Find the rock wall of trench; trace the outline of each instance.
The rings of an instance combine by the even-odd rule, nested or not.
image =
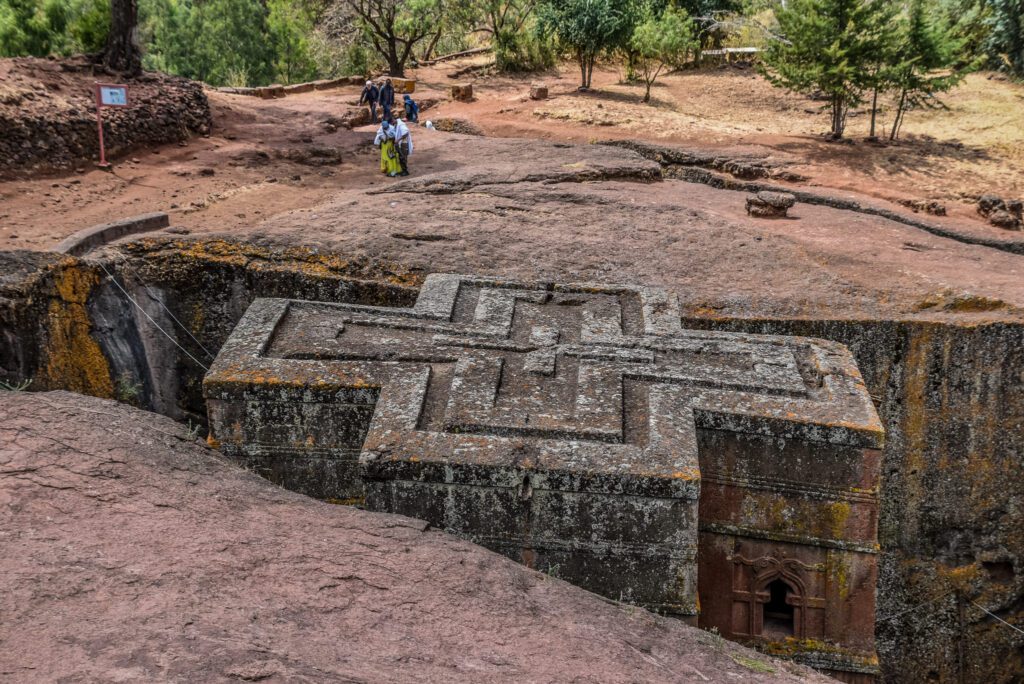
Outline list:
[[[823,321],[692,318],[683,322],[692,327],[821,337],[846,343],[854,353],[887,427],[880,536],[883,551],[878,596],[878,648],[886,680],[894,682],[1013,682],[1024,672],[1024,637],[985,614],[980,606],[1015,624],[1024,618],[1024,391],[1024,325],[997,323],[965,325],[911,321]],[[309,250],[279,250],[222,242],[174,241],[156,237],[123,245],[122,257],[93,261],[25,253],[13,259],[0,282],[0,380],[33,379],[32,389],[64,388],[98,396],[113,397],[183,420],[204,422],[200,363],[208,363],[255,296],[285,296],[392,306],[410,305],[423,275],[394,265],[354,262]],[[188,356],[156,329],[154,323],[172,334]],[[110,271],[138,306],[114,285],[103,269]]]
[[[1014,624],[1024,619],[1024,325],[996,323],[969,326],[942,323],[877,321],[715,320],[700,318],[683,321],[692,327],[822,337],[842,342],[852,349],[886,426],[880,525],[881,560],[876,629],[879,654],[887,682],[1018,682],[1024,671],[1024,637],[985,614],[979,606]]]
[[[31,379],[31,390],[65,389],[94,396],[111,398],[201,426],[207,422],[201,384],[207,367],[254,297],[285,297],[389,306],[408,306],[415,301],[419,275],[380,264],[367,265],[299,248],[278,251],[219,241],[193,242],[156,238],[130,243],[119,253],[88,260],[34,251],[0,253],[0,296],[0,381],[12,384]]]

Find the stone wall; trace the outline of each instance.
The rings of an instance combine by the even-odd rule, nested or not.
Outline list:
[[[1021,523],[1024,494],[1024,325],[996,323],[965,325],[904,321],[689,320],[686,325],[750,332],[818,336],[842,342],[852,349],[886,426],[879,536],[882,548],[878,594],[878,649],[887,682],[1011,682],[1024,671],[1024,638],[984,614],[977,603],[1007,621],[1019,623],[1024,612],[1024,527]]]
[[[98,139],[93,82],[112,78],[95,70],[93,65],[83,59],[62,61],[17,58],[0,65],[6,73],[0,101],[0,177],[11,177],[31,172],[66,171],[98,160]],[[103,109],[106,155],[112,159],[140,146],[182,142],[191,135],[209,133],[212,122],[210,108],[201,83],[157,73],[147,73],[126,82],[129,87],[129,107]]]

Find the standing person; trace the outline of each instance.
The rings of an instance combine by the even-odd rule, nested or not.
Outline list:
[[[380,98],[380,91],[372,81],[368,80],[365,84],[359,103],[361,106],[364,102],[368,105],[371,115],[372,123],[377,123],[377,116],[376,112],[377,104]],[[385,112],[384,119],[388,118]]]
[[[379,146],[381,150],[380,161],[380,168],[382,173],[391,177],[399,175],[402,168],[397,150],[395,144],[396,129],[386,119],[381,123],[374,140],[374,145]]]
[[[412,99],[409,94],[403,95],[405,116],[406,120],[412,123],[418,123],[418,117],[419,107]]]
[[[396,146],[401,171],[399,175],[404,176],[409,176],[408,165],[408,157],[413,153],[413,143],[410,131],[407,125],[392,112],[389,120],[391,126],[394,130],[395,148]]]
[[[382,119],[387,121],[390,117],[395,103],[395,92],[391,79],[386,79],[384,84],[380,90],[380,102],[382,109]]]

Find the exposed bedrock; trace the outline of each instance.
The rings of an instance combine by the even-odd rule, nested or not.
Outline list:
[[[0,390],[0,534],[4,544],[0,572],[6,581],[0,596],[0,671],[8,682],[126,681],[135,682],[633,682],[640,681],[823,684],[831,680],[804,667],[773,659],[674,620],[611,602],[409,518],[329,505],[282,489],[226,461],[180,423],[118,403],[63,392],[21,393]]]
[[[886,425],[880,537],[883,552],[877,602],[878,649],[887,681],[1017,681],[1024,670],[1024,637],[982,612],[982,607],[1014,624],[1024,617],[1024,410],[1024,325],[1006,322],[975,324],[924,321],[739,319],[716,316],[687,318],[685,326],[828,338],[849,345]],[[66,388],[99,396],[116,397],[182,420],[201,421],[204,414],[200,385],[209,354],[216,353],[254,296],[280,296],[396,306],[409,306],[425,273],[398,265],[348,259],[304,249],[277,249],[218,241],[189,241],[155,238],[133,242],[88,261],[25,252],[4,254],[0,280],[0,380],[33,379],[32,389]],[[139,304],[132,305],[104,271],[104,266]],[[180,349],[153,327],[153,321],[173,336]]]

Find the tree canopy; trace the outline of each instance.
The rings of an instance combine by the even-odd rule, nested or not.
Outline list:
[[[385,69],[396,76],[418,61],[484,43],[494,48],[496,66],[503,70],[532,70],[550,67],[559,56],[569,56],[579,64],[582,88],[590,87],[596,59],[616,51],[626,56],[627,78],[645,80],[659,61],[638,53],[660,52],[649,24],[666,16],[688,16],[700,48],[714,47],[744,26],[756,26],[766,39],[766,71],[776,84],[805,93],[823,94],[829,99],[833,135],[842,135],[847,110],[874,93],[892,88],[895,73],[926,79],[926,91],[941,92],[943,70],[962,71],[979,63],[1024,78],[1024,0],[925,0],[923,6],[912,0],[615,0],[0,0],[0,56],[90,54],[103,56],[110,68],[133,71],[141,49],[142,66],[204,80],[215,85],[261,85]],[[886,51],[916,11],[927,20],[917,26],[915,42],[898,41],[905,49],[897,60]],[[931,101],[913,83],[905,98],[910,109]],[[906,49],[928,52],[908,59]]]
[[[849,107],[860,103],[866,90],[872,88],[877,56],[884,49],[888,32],[892,30],[895,3],[866,0],[790,0],[786,6],[775,10],[784,40],[773,41],[765,52],[762,71],[773,84],[809,95],[820,93],[826,97],[831,115],[831,136],[837,139],[843,136]]]
[[[694,24],[685,11],[669,8],[656,17],[653,12],[648,12],[643,21],[636,26],[630,40],[630,46],[634,55],[634,68],[645,84],[644,102],[649,102],[652,84],[668,65],[675,63],[689,51],[697,46]]]
[[[624,33],[630,22],[630,0],[542,0],[538,5],[538,27],[541,32],[554,38],[562,49],[572,54],[578,62],[581,73],[581,89],[588,89],[591,84],[594,65],[599,54],[622,44],[627,37]]]

